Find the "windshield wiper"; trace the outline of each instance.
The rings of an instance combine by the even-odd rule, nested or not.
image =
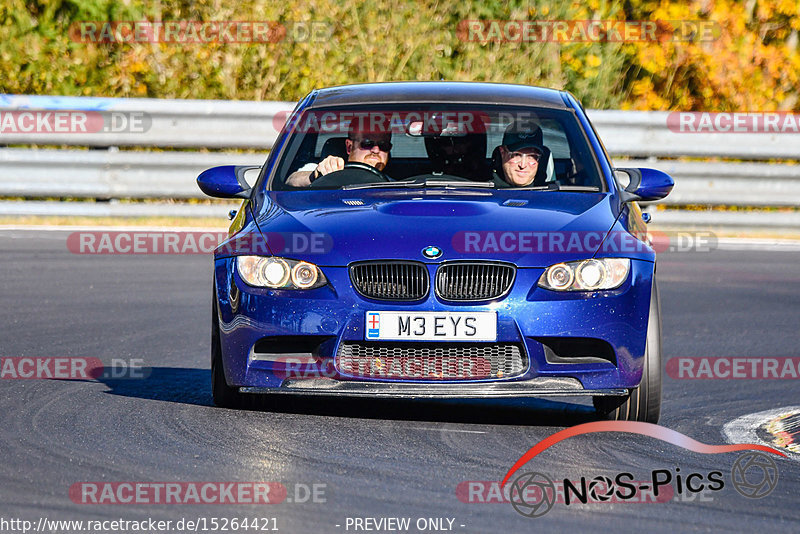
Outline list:
[[[560,191],[576,191],[595,192],[599,192],[599,187],[595,186],[566,185],[561,185],[559,188]]]
[[[562,188],[557,182],[551,182],[546,185],[538,186],[534,186],[512,187],[507,190],[522,190],[545,191],[558,191]]]
[[[520,187],[512,189],[517,190],[526,190],[549,191],[575,191],[598,192],[599,188],[595,186],[564,185],[561,185],[556,182],[550,182],[549,184],[542,186]]]
[[[486,188],[493,188],[496,186],[491,182],[453,181],[426,180],[383,182],[347,185],[342,187],[343,190],[350,190],[372,188],[388,188],[397,187],[420,188],[432,188],[439,187],[447,189]]]
[[[354,184],[343,186],[341,190],[350,190],[374,188],[410,187],[424,187],[424,184],[417,182],[395,181],[397,182],[381,182],[358,184]]]
[[[424,187],[442,187],[448,189],[473,188],[495,188],[494,183],[490,182],[455,181],[447,181],[425,180]]]

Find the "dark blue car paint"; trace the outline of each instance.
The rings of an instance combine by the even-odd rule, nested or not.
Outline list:
[[[568,376],[576,378],[588,389],[636,386],[641,378],[653,263],[634,259],[630,278],[617,290],[589,293],[559,293],[540,288],[536,284],[544,269],[536,268],[519,269],[512,292],[497,302],[468,306],[472,311],[498,311],[498,342],[524,342],[532,366],[524,376],[507,380],[524,380],[539,376]],[[411,304],[373,301],[356,295],[351,289],[347,267],[330,267],[321,269],[331,285],[308,291],[281,291],[247,286],[236,274],[232,257],[216,260],[215,269],[224,367],[230,384],[258,387],[279,387],[282,380],[273,375],[269,362],[248,362],[247,358],[251,348],[261,337],[285,335],[328,335],[340,340],[363,340],[366,309],[421,311],[463,311],[464,305],[445,304],[431,294],[423,301]],[[545,361],[541,345],[532,338],[557,336],[584,337],[606,340],[615,348],[618,366],[605,363],[554,365]],[[334,357],[335,347],[321,356]],[[437,264],[428,265],[432,276]]]

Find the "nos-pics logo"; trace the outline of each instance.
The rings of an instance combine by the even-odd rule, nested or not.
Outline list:
[[[680,495],[719,491],[725,488],[725,477],[721,471],[697,472],[681,472],[679,466],[671,469],[653,469],[645,481],[636,481],[633,473],[621,472],[613,476],[601,475],[573,480],[565,478],[557,482],[541,472],[529,471],[515,476],[509,485],[509,499],[515,511],[524,516],[532,518],[541,517],[551,510],[557,502],[563,502],[566,506],[610,501],[619,502],[633,501],[640,502],[641,492],[649,492],[656,498],[665,492]],[[709,445],[698,442],[676,431],[648,423],[619,421],[587,423],[563,430],[539,442],[522,456],[507,473],[500,485],[505,485],[527,462],[549,447],[570,437],[597,432],[627,432],[653,437],[701,454],[715,454],[744,451],[733,464],[730,475],[731,484],[738,493],[747,498],[757,499],[765,497],[776,488],[778,480],[778,467],[768,453],[785,457],[780,451],[766,446],[753,444]]]

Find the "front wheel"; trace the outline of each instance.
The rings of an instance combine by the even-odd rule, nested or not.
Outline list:
[[[644,360],[644,367],[640,385],[630,390],[628,395],[621,397],[595,396],[593,400],[595,408],[599,416],[605,419],[615,420],[648,422],[654,424],[658,422],[660,415],[662,393],[661,354],[661,334],[660,301],[656,282],[654,278],[651,296],[648,322],[648,326]]]
[[[213,402],[216,406],[226,408],[242,408],[247,406],[247,400],[238,390],[238,388],[232,387],[227,384],[222,363],[221,342],[219,329],[217,307],[217,297],[215,292],[212,303],[212,325],[211,348],[211,382]]]

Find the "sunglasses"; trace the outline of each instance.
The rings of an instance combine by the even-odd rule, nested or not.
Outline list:
[[[513,164],[518,164],[526,160],[527,165],[532,165],[540,160],[542,154],[538,152],[528,153],[513,152],[508,155],[508,161]]]
[[[380,141],[376,141],[369,139],[365,139],[361,140],[356,140],[361,149],[366,150],[371,150],[377,145],[381,151],[385,152],[389,152],[392,147],[392,143],[387,140]]]

